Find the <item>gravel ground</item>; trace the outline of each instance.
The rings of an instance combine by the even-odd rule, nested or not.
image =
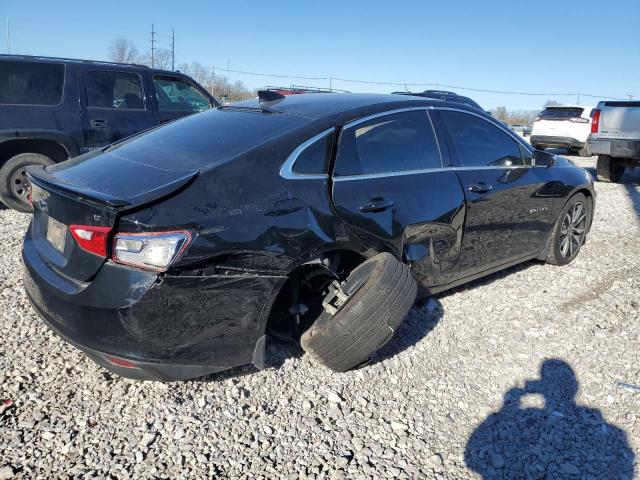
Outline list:
[[[21,283],[20,242],[29,217],[7,210],[0,211],[0,329],[0,478],[278,478],[631,478],[637,470],[635,452],[640,452],[640,387],[639,339],[640,233],[640,171],[626,176],[622,185],[597,184],[598,200],[595,222],[587,243],[575,262],[564,268],[532,262],[444,294],[415,307],[399,332],[368,367],[337,375],[320,368],[295,348],[278,342],[268,345],[270,368],[261,372],[247,366],[197,381],[168,384],[130,381],[110,375],[45,329],[26,300]],[[592,158],[578,162],[593,169]]]

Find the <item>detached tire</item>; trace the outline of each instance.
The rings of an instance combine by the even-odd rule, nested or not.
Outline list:
[[[611,182],[618,183],[624,174],[625,168],[624,162],[614,157],[607,155],[598,155],[596,172],[599,181],[606,182]]]
[[[340,305],[334,308],[338,310],[332,314],[325,309],[315,322],[301,337],[301,344],[304,350],[322,364],[336,372],[344,372],[365,362],[391,338],[412,306],[417,295],[417,286],[408,267],[388,253],[381,253],[366,261],[353,270],[338,292],[347,296],[346,300]],[[330,293],[324,301],[330,300],[334,296]]]
[[[11,158],[0,168],[0,199],[4,204],[13,209],[23,213],[31,213],[33,210],[28,201],[28,192],[30,188],[25,176],[25,168],[32,165],[40,165],[47,166],[56,163],[45,155],[34,153],[22,153]]]

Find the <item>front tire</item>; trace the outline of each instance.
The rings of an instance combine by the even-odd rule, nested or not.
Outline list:
[[[625,167],[624,161],[618,158],[612,157],[608,155],[598,155],[596,172],[599,181],[606,182],[611,182],[615,183],[619,182],[623,175],[624,175]]]
[[[27,166],[36,165],[40,165],[47,166],[56,163],[51,159],[45,155],[34,153],[22,153],[11,158],[0,168],[0,199],[4,204],[13,209],[23,213],[30,213],[34,210],[28,199],[30,188],[25,171]]]
[[[336,372],[344,372],[365,362],[391,338],[412,306],[417,295],[417,286],[408,267],[388,253],[381,253],[364,262],[352,271],[344,284],[340,286],[336,296],[342,302],[339,306],[331,305],[325,309],[314,323],[301,337],[301,344],[304,350],[325,366]]]
[[[583,193],[577,193],[570,198],[561,211],[551,235],[547,259],[547,263],[560,266],[568,264],[576,258],[581,248],[585,241],[586,235],[591,219],[591,203]]]

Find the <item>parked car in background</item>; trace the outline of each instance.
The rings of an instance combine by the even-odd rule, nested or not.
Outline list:
[[[28,201],[29,187],[26,181],[25,170],[28,165],[49,165],[109,144],[160,124],[217,106],[217,100],[191,78],[180,73],[151,69],[145,66],[69,59],[6,55],[0,55],[0,198],[7,206],[23,212],[32,211]]]
[[[596,202],[591,175],[565,158],[538,151],[491,116],[460,103],[409,96],[356,94],[275,95],[266,91],[260,103],[226,106],[193,116],[55,166],[30,168],[34,214],[24,240],[25,290],[40,315],[50,327],[108,369],[132,378],[174,380],[195,377],[243,364],[263,366],[266,332],[291,335],[320,363],[337,372],[361,365],[393,336],[416,297],[434,294],[535,257],[555,265],[565,265],[577,257],[590,227]]]
[[[522,134],[523,137],[529,136],[531,133],[531,127],[527,125],[517,124],[509,125],[509,127],[516,133]]]
[[[604,101],[599,103],[594,113],[591,132],[587,142],[587,149],[590,155],[598,155],[597,166],[597,174],[600,181],[618,182],[624,174],[624,170],[628,167],[633,168],[640,165],[640,102],[626,101]]]
[[[458,95],[457,93],[449,91],[433,90],[426,90],[422,92],[393,92],[393,94],[419,96],[427,98],[436,99],[462,104],[484,111],[480,105],[469,97]]]
[[[533,123],[531,131],[530,142],[535,149],[554,148],[566,148],[578,155],[587,156],[586,143],[591,130],[591,121],[594,108],[589,106],[566,105],[568,106],[548,106],[541,112]]]

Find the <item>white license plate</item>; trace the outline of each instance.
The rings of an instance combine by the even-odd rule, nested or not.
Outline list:
[[[57,250],[61,253],[65,252],[64,251],[66,236],[67,226],[51,217],[49,217],[47,223],[47,232],[46,237],[49,243]]]

